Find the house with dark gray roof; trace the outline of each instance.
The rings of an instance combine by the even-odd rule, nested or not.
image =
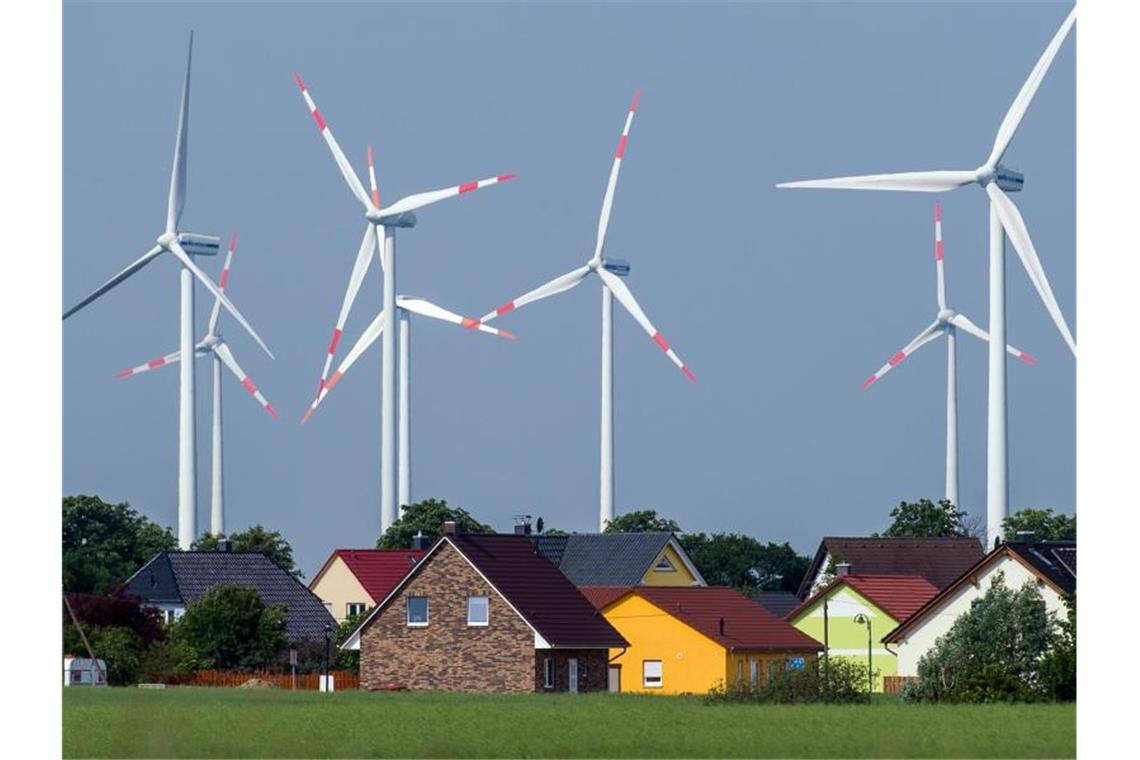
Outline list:
[[[707,586],[706,582],[672,532],[650,532],[646,533],[621,533],[534,535],[529,537],[538,552],[552,562],[575,585],[584,587],[615,586]]]
[[[127,580],[125,591],[141,598],[144,606],[160,609],[169,623],[183,616],[187,607],[220,582],[256,589],[265,604],[284,607],[288,641],[324,640],[326,625],[336,626],[335,621],[320,599],[303,584],[260,552],[198,551],[164,551],[159,553]]]
[[[835,564],[847,564],[851,574],[883,576],[920,576],[939,589],[943,589],[984,556],[981,542],[972,537],[824,537],[800,585],[797,595],[802,601],[832,580]]]

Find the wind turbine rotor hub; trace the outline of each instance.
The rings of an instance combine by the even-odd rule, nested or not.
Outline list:
[[[949,323],[956,313],[953,309],[945,308],[939,311],[937,315],[937,319],[940,323],[945,324]]]

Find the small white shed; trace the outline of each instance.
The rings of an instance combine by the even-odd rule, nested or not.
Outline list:
[[[81,658],[70,655],[64,655],[63,683],[64,687],[77,686],[106,686],[106,663],[100,659],[94,660],[87,658]]]

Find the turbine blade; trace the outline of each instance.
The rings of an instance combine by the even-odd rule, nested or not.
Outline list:
[[[987,343],[989,342],[989,334],[968,318],[964,314],[957,313],[949,320],[953,325],[978,338]],[[1035,358],[1027,353],[1007,343],[1006,349],[1008,353],[1028,364],[1033,365],[1037,363]]]
[[[512,333],[482,324],[480,321],[451,312],[422,298],[399,296],[396,304],[401,308],[413,313],[459,325],[467,329],[480,331],[510,339],[516,338]]]
[[[138,271],[161,253],[163,249],[157,245],[145,254],[122,270],[81,301],[62,314],[64,320],[101,296]]]
[[[299,73],[294,77],[303,97],[311,112],[319,132],[324,139],[333,155],[335,161],[351,191],[364,206],[366,210],[372,210],[373,206],[358,177],[355,173],[332,133],[327,123],[316,105]]]
[[[1076,14],[1075,5],[1050,42],[1025,81],[1006,114],[996,134],[994,144],[986,164],[994,167],[1002,158],[1032,101],[1075,20]]]
[[[376,250],[377,238],[375,225],[368,223],[354,263],[350,279],[327,352],[318,387],[318,395],[324,386],[349,313],[372,260],[372,254]]]
[[[186,168],[188,137],[189,95],[193,40],[193,33],[191,30],[188,49],[187,63],[180,105],[175,147],[168,198],[168,209],[166,227],[166,233],[175,231],[185,206],[186,176]]]
[[[220,292],[224,293],[228,283],[231,264],[233,255],[236,249],[237,237],[236,233],[232,233],[223,268],[217,284]],[[215,332],[217,323],[220,314],[221,302],[215,298],[208,324],[208,329],[207,334],[212,336]]]
[[[236,307],[218,288],[203,271],[199,268],[176,240],[171,240],[170,245],[170,251],[199,280],[214,297],[218,299],[227,310],[255,340],[270,357],[274,358],[272,353],[256,332]]]
[[[584,265],[552,280],[528,292],[490,312],[482,317],[481,322],[486,323],[500,315],[514,310],[532,302],[569,290],[578,284],[592,271],[590,265]]]
[[[985,188],[989,195],[1000,220],[1032,282],[1057,328],[1075,356],[1076,352],[1075,342],[1047,279],[1023,219],[1015,203],[992,181]]]
[[[171,364],[176,363],[180,360],[180,351],[175,351],[166,355],[129,369],[125,369],[116,374],[116,378],[120,379],[133,376]]]
[[[596,246],[593,258],[596,262],[600,258],[604,247],[604,243],[612,208],[615,191],[622,160],[627,146],[628,135],[640,98],[641,93],[639,89],[634,94],[622,133],[619,139],[604,196],[597,231]]]
[[[942,237],[941,214],[940,203],[936,201],[935,208],[935,252],[937,279],[937,301],[940,309],[946,309],[946,293],[944,269],[944,250]]]
[[[505,174],[473,181],[443,189],[415,194],[401,199],[379,212],[382,217],[390,216],[415,210],[448,198],[453,197],[516,178],[517,174]]]
[[[217,355],[243,386],[266,410],[274,419],[278,418],[277,412],[257,387],[252,380],[241,368],[225,343],[219,343],[214,346],[213,351]]]
[[[943,192],[959,188],[975,181],[975,173],[971,171],[927,171],[854,176],[780,183],[776,187],[796,189],[807,188],[926,192]]]
[[[355,362],[376,340],[382,334],[384,313],[383,309],[365,330],[337,369],[326,383],[322,385],[316,397],[306,411],[302,419],[301,424],[305,423],[329,393],[339,382],[342,377]]]
[[[658,346],[685,375],[691,382],[696,382],[696,377],[675,352],[657,329],[651,323],[622,279],[603,268],[598,268],[597,272],[605,285],[619,302],[634,318]]]
[[[945,330],[935,321],[920,332],[913,340],[889,358],[886,363],[862,383],[862,389],[865,390],[925,344],[944,334]]]
[[[376,209],[380,208],[380,201],[377,183],[372,146],[368,144],[367,149],[367,160],[371,192],[371,198],[372,204]]]

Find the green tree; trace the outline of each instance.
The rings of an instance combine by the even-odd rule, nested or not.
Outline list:
[[[96,496],[77,495],[64,497],[62,501],[62,564],[64,589],[69,592],[103,594],[124,581],[159,551],[176,548],[176,541],[170,529],[161,527],[130,507],[128,503],[108,504]]]
[[[1030,581],[1017,590],[1007,588],[1003,573],[999,573],[984,594],[972,601],[969,610],[957,618],[947,633],[938,639],[934,647],[920,658],[918,666],[919,682],[907,691],[908,698],[923,701],[981,702],[1010,701],[1030,701],[1047,696],[1039,675],[1044,655],[1054,646],[1056,623],[1034,583]]]
[[[1039,509],[1025,508],[1003,519],[1002,525],[1004,541],[1015,540],[1019,531],[1032,531],[1036,540],[1076,540],[1076,515],[1054,514],[1051,508]]]
[[[680,543],[709,585],[733,587],[752,597],[759,591],[783,590],[796,591],[810,563],[810,558],[798,554],[787,544],[763,543],[747,535],[730,533],[711,534],[693,533],[679,536]]]
[[[649,509],[629,512],[619,515],[608,521],[604,530],[605,533],[680,532],[680,527],[676,521],[658,515],[657,511]]]
[[[487,534],[493,532],[491,527],[478,521],[462,508],[449,506],[445,500],[429,499],[412,504],[402,506],[400,516],[377,541],[377,548],[411,548],[413,537],[418,533],[434,538],[442,534],[443,524],[447,521],[455,521],[460,530],[467,533]]]
[[[263,552],[276,564],[295,578],[304,578],[303,573],[296,567],[291,546],[279,531],[269,531],[258,523],[244,531],[229,534],[228,538],[232,551],[241,552]],[[225,536],[206,533],[193,543],[192,548],[199,551],[212,551],[217,550],[219,543]]]
[[[1058,631],[1050,651],[1043,659],[1040,665],[1040,674],[1042,685],[1053,698],[1060,701],[1075,701],[1077,691],[1076,596],[1067,596],[1064,600],[1067,613],[1064,620],[1059,621]]]
[[[98,627],[84,627],[84,631],[95,657],[104,661],[107,669],[107,680],[112,685],[129,685],[137,682],[142,659],[147,646],[140,635],[128,627],[111,625]],[[72,624],[64,627],[64,651],[82,657],[87,657],[87,651],[78,632]]]
[[[187,607],[185,614],[172,628],[172,637],[176,643],[185,645],[193,654],[193,667],[200,669],[245,670],[267,667],[286,643],[284,608],[266,606],[255,589],[220,582]]]
[[[943,499],[936,504],[927,499],[921,499],[916,502],[902,502],[889,513],[893,523],[881,534],[872,534],[893,537],[934,537],[967,536],[968,532],[964,519],[969,515],[964,511],[959,510],[947,500]]]

